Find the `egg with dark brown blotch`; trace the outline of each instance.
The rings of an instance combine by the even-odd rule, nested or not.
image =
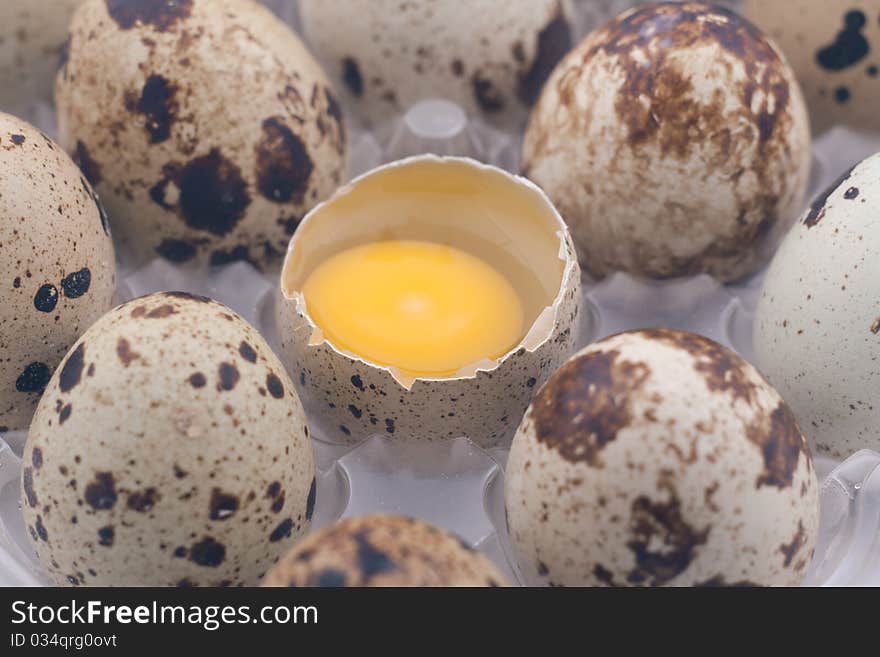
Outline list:
[[[598,278],[619,270],[646,278],[669,278],[707,273],[722,281],[734,281],[761,267],[800,209],[810,170],[810,129],[805,105],[795,76],[776,46],[749,22],[724,9],[697,2],[649,4],[629,11],[586,37],[554,70],[531,116],[523,147],[523,171],[547,192],[571,228],[583,269]]]
[[[53,582],[59,585],[118,586],[206,586],[253,585],[310,525],[316,497],[315,469],[309,433],[301,404],[280,362],[257,331],[227,307],[206,298],[177,292],[162,292],[124,303],[101,318],[75,343],[49,384],[32,422],[23,457],[22,508],[35,550]]]
[[[563,365],[538,392],[514,438],[506,471],[505,502],[509,532],[517,559],[527,582],[572,586],[747,586],[796,585],[802,582],[816,545],[819,517],[818,484],[809,449],[789,407],[758,371],[733,352],[701,335],[665,329],[647,329],[614,335],[585,348]]]
[[[858,0],[846,2],[828,2],[824,0],[789,0],[785,2],[767,2],[763,0],[746,0],[743,9],[744,15],[765,31],[782,49],[797,75],[809,106],[814,132],[819,133],[835,125],[846,125],[859,129],[880,130],[880,59],[876,54],[880,47],[880,0]]]
[[[420,100],[442,97],[460,104],[471,115],[508,128],[521,126],[552,69],[572,45],[572,20],[574,13],[569,0],[471,0],[466,7],[454,0],[418,0],[401,3],[394,0],[305,0],[299,3],[305,36],[344,94],[347,102],[365,123],[375,128]]]
[[[315,532],[302,541],[273,567],[263,580],[263,586],[274,587],[452,587],[458,586],[477,587],[506,586],[506,580],[489,560],[456,536],[429,523],[402,516],[377,514],[349,518]]]
[[[112,306],[116,275],[114,251],[106,218],[94,191],[62,148],[26,122],[13,116],[0,113],[0,355],[0,431],[27,429],[36,405],[54,370],[70,346],[88,327]]]
[[[267,9],[248,0],[181,0],[172,3],[141,0],[86,0],[73,17],[67,60],[55,79],[60,137],[105,201],[122,255],[135,264],[157,256],[182,265],[201,268],[244,260],[267,272],[276,269],[300,218],[346,178],[347,147],[341,107],[323,72],[293,32]]]
[[[51,99],[53,77],[59,63],[66,55],[64,45],[68,35],[68,26],[75,9],[84,0],[3,0],[0,4],[0,111],[21,111],[37,102],[45,102]]]

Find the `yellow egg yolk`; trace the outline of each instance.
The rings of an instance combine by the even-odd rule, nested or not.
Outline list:
[[[453,375],[462,368],[485,359],[496,359],[511,350],[523,336],[524,315],[522,302],[510,282],[498,271],[482,260],[459,249],[441,244],[421,241],[383,241],[356,247],[337,253],[319,265],[307,278],[303,290],[309,315],[333,345],[378,365],[391,366],[413,377],[440,378]]]

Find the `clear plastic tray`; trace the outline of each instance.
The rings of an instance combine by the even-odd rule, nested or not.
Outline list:
[[[504,521],[503,482],[507,448],[485,451],[464,438],[445,443],[406,442],[377,435],[354,447],[329,444],[317,436],[314,444],[319,475],[314,528],[344,517],[379,511],[412,515],[446,527],[489,556],[514,582],[522,581],[509,549]],[[631,327],[666,326],[696,331],[729,346],[750,360],[752,314],[762,280],[762,272],[735,286],[722,286],[707,276],[655,283],[638,281],[619,273],[597,284],[584,280],[584,294],[589,317],[582,344]],[[819,541],[805,585],[880,585],[880,454],[863,449],[839,464],[822,458],[816,463],[821,483],[821,519]],[[353,177],[382,163],[420,152],[466,155],[515,171],[518,165],[519,138],[493,129],[479,121],[470,121],[458,107],[441,100],[422,102],[371,134],[350,123]],[[274,309],[276,281],[262,276],[246,263],[238,263],[198,276],[185,274],[164,261],[155,261],[138,270],[120,269],[119,302],[157,290],[178,289],[211,296],[229,305],[256,326],[275,345]],[[19,487],[20,457],[26,435],[19,431],[0,436],[0,585],[43,585],[48,582],[37,560],[22,518]],[[810,196],[823,189],[849,166],[880,149],[880,135],[864,135],[836,127],[815,141]],[[633,2],[617,0],[579,0],[577,28],[581,34]],[[55,122],[50,107],[33,107],[27,118],[51,133]],[[295,5],[291,0],[265,1],[296,27]]]

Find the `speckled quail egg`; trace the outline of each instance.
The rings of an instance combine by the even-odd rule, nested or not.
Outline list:
[[[114,252],[105,217],[93,190],[61,147],[24,121],[0,112],[0,431],[26,429],[39,399],[53,371],[75,339],[112,306],[116,275]]]
[[[755,316],[754,343],[756,363],[792,406],[815,453],[841,460],[861,448],[880,450],[880,269],[880,153],[855,166],[816,199],[803,218],[786,237],[767,272]]]
[[[719,344],[696,334],[663,329],[651,329],[620,334],[597,342],[575,355],[539,390],[514,439],[507,466],[505,500],[510,536],[526,580],[564,585],[796,585],[802,580],[815,546],[819,516],[817,479],[808,447],[788,406],[752,366]]]
[[[377,514],[346,519],[308,536],[289,552],[266,575],[262,585],[280,587],[381,587],[385,586],[450,587],[460,586],[477,587],[506,585],[506,580],[489,560],[453,534],[427,523],[407,517]]]
[[[588,36],[555,68],[532,114],[524,142],[523,171],[546,191],[572,229],[583,268],[598,278],[618,270],[652,279],[707,273],[723,281],[737,280],[761,266],[799,211],[810,169],[810,131],[805,105],[795,76],[772,42],[750,24],[729,11],[699,2],[648,4],[625,13]]]
[[[276,307],[282,356],[307,410],[327,440],[354,443],[377,433],[403,440],[434,440],[467,436],[484,447],[509,440],[538,385],[573,352],[580,332],[580,273],[568,229],[545,195],[533,184],[494,167],[463,158],[419,156],[380,167],[351,182],[305,217],[291,243],[281,275],[281,299]],[[413,377],[394,367],[374,363],[333,343],[310,316],[302,288],[314,268],[342,250],[380,240],[420,240],[452,246],[489,263],[510,282],[522,301],[525,329],[519,342],[499,358],[482,360],[462,368],[450,377]]]
[[[315,501],[315,473],[311,442],[301,405],[282,366],[258,332],[226,307],[207,298],[165,291],[123,304],[101,318],[73,347],[53,377],[34,416],[23,457],[22,507],[39,558],[57,584],[117,586],[190,586],[253,585],[309,526]]]
[[[76,159],[105,202],[121,251],[135,263],[156,255],[192,266],[218,265],[244,259],[265,270],[277,270],[288,242],[302,215],[332,191],[346,176],[346,145],[341,109],[323,73],[295,35],[268,10],[248,0],[179,0],[173,3],[138,0],[87,0],[73,16],[68,59],[56,78],[60,140]]]
[[[471,0],[466,7],[454,0],[304,0],[299,4],[305,35],[330,74],[336,76],[348,102],[369,125],[376,126],[422,99],[440,97],[455,101],[475,116],[480,116],[502,126],[513,127],[524,123],[527,109],[534,103],[548,74],[571,46],[571,6],[568,0]]]
[[[74,10],[84,0],[3,0],[0,4],[0,109],[19,109],[35,101],[48,101],[51,97],[53,76],[67,36],[69,23]]]
[[[753,0],[746,0],[743,11],[745,15],[768,33],[785,53],[800,81],[810,110],[814,132],[819,132],[835,124],[847,124],[854,127],[880,130],[880,56],[880,0],[849,0],[845,2],[829,2],[825,0],[790,0],[784,3]]]

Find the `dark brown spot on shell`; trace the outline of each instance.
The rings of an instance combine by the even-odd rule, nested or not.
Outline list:
[[[656,502],[644,496],[640,496],[633,501],[631,508],[630,528],[631,538],[627,543],[635,558],[637,566],[627,575],[627,581],[633,584],[647,584],[658,586],[667,583],[685,571],[694,557],[698,547],[706,542],[710,528],[698,530],[689,525],[682,516],[678,497],[671,493],[668,502]]]
[[[495,86],[490,78],[480,71],[478,71],[472,76],[471,81],[474,97],[477,103],[483,111],[490,114],[499,112],[505,107],[504,99],[500,92]]]
[[[239,346],[239,353],[242,358],[251,363],[255,363],[257,359],[257,355],[255,351],[251,346],[251,345],[244,341],[242,341]]]
[[[240,379],[240,373],[234,364],[224,362],[219,365],[219,381],[216,389],[228,391],[233,390]]]
[[[151,310],[145,314],[145,317],[149,319],[163,319],[177,313],[173,305],[167,304],[163,304]]]
[[[111,472],[97,472],[93,481],[89,483],[85,490],[85,500],[94,510],[108,510],[113,508],[117,500],[114,477]]]
[[[307,499],[306,512],[305,514],[306,520],[311,521],[314,512],[316,499],[316,479],[314,476],[311,484]]]
[[[43,524],[42,517],[38,515],[36,519],[35,526],[35,530],[37,535],[42,541],[47,542],[48,540],[48,532]]]
[[[84,343],[80,343],[69,355],[61,370],[59,378],[59,388],[62,393],[66,393],[73,389],[81,380],[85,364],[84,361],[85,347]]]
[[[299,136],[294,133],[284,122],[283,117],[272,117],[264,121],[262,125],[263,136],[256,147],[256,165],[258,188],[261,194],[269,200],[278,203],[294,202],[302,204],[314,167],[307,148]]]
[[[73,299],[79,298],[87,293],[90,288],[91,280],[91,273],[88,267],[83,268],[70,274],[61,280],[62,289],[66,297]]]
[[[50,313],[56,308],[59,296],[58,290],[54,285],[47,283],[40,287],[35,294],[33,302],[34,306],[39,312]]]
[[[589,353],[569,361],[558,370],[538,392],[530,411],[538,441],[559,452],[562,457],[571,462],[586,462],[592,466],[601,467],[600,452],[605,445],[614,440],[619,430],[629,425],[632,419],[629,396],[640,388],[651,372],[645,364],[629,362],[620,358],[619,352],[614,350]]]
[[[31,460],[33,465],[35,469],[40,469],[43,464],[43,459],[42,450],[38,447],[34,447],[32,451]]]
[[[789,567],[793,559],[804,545],[806,540],[805,531],[802,521],[798,520],[798,529],[790,543],[781,545],[779,549],[784,557],[783,567]]]
[[[127,501],[128,508],[137,512],[144,513],[152,509],[155,505],[159,498],[157,490],[151,487],[143,491],[139,491],[129,494]]]
[[[205,537],[200,541],[192,545],[189,551],[189,560],[200,566],[207,567],[217,567],[225,561],[226,551],[225,546],[211,537]]]
[[[364,530],[351,535],[357,546],[357,552],[358,568],[365,581],[375,576],[398,570],[398,567],[394,560],[384,552],[373,545]]]
[[[42,394],[49,382],[52,373],[48,366],[40,362],[34,362],[27,365],[20,375],[17,377],[15,387],[18,392]]]
[[[206,384],[206,377],[201,372],[196,372],[190,376],[188,380],[193,387],[198,388],[204,387]]]
[[[126,368],[135,360],[140,359],[140,354],[132,350],[130,343],[126,338],[120,337],[117,342],[116,352],[119,359]]]
[[[356,59],[349,57],[345,57],[342,61],[342,79],[353,95],[360,96],[363,94],[363,79],[358,65]]]
[[[33,507],[38,507],[38,499],[33,484],[33,472],[32,468],[28,467],[23,469],[22,482],[22,486],[28,506]]]
[[[811,456],[796,421],[789,408],[784,402],[780,402],[772,413],[764,415],[747,428],[746,434],[750,441],[757,445],[761,450],[764,462],[764,470],[756,479],[756,489],[765,486],[774,486],[782,489],[791,485],[801,454],[809,461]]]
[[[278,525],[272,532],[269,538],[270,542],[277,542],[291,535],[293,527],[293,522],[291,518],[287,518]]]
[[[729,583],[727,583],[723,575],[715,575],[715,576],[705,581],[694,584],[694,587],[734,587],[738,588],[751,587],[761,587],[761,585],[747,580],[741,580]]]
[[[131,95],[126,97],[126,105],[128,110],[143,115],[146,120],[144,127],[149,137],[149,143],[154,144],[162,143],[170,138],[172,127],[178,111],[178,106],[175,96],[178,88],[162,75],[152,74],[147,78],[139,96]]]
[[[279,399],[283,398],[284,394],[284,387],[279,377],[273,373],[268,373],[266,380],[266,386],[269,392],[274,398]]]
[[[172,239],[164,239],[155,249],[156,253],[170,262],[181,263],[186,262],[195,257],[197,250],[194,245],[184,240]]]
[[[804,224],[809,228],[816,226],[824,217],[827,209],[828,201],[832,194],[849,179],[855,167],[852,167],[833,183],[822,193],[815,198],[804,220]]]
[[[106,0],[107,11],[113,20],[124,30],[130,29],[139,24],[152,27],[159,32],[166,32],[176,23],[190,17],[193,7],[193,0]]]
[[[235,495],[223,492],[218,488],[214,488],[212,491],[209,510],[209,516],[211,520],[221,521],[229,518],[239,509],[239,498]]]
[[[99,543],[100,545],[106,547],[112,547],[114,543],[115,535],[115,531],[113,526],[106,526],[98,529]]]

